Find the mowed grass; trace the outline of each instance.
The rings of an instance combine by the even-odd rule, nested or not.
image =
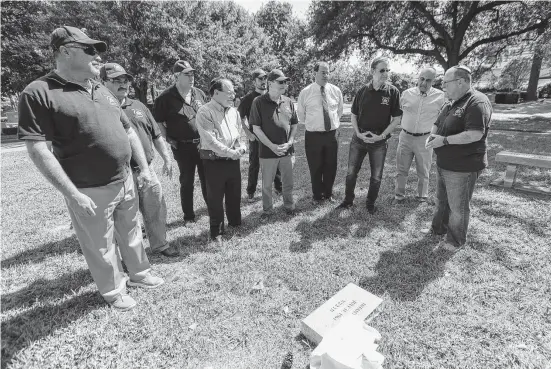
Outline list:
[[[300,212],[292,218],[280,210],[271,222],[261,222],[260,190],[255,203],[242,202],[243,227],[229,232],[221,250],[208,245],[208,215],[199,191],[195,192],[199,222],[183,227],[177,180],[161,177],[169,206],[169,241],[179,247],[184,255],[175,259],[156,256],[150,258],[156,272],[167,280],[167,284],[153,291],[129,290],[139,306],[125,314],[110,309],[98,294],[76,240],[71,231],[63,199],[41,176],[23,151],[2,154],[2,368],[280,368],[284,362],[294,368],[306,368],[313,348],[300,334],[300,320],[351,281],[384,299],[382,311],[371,323],[382,333],[380,350],[386,357],[384,368],[551,368],[551,198],[488,186],[505,170],[493,160],[499,150],[551,154],[550,135],[500,131],[490,133],[489,167],[479,179],[472,203],[469,247],[454,255],[431,252],[438,239],[420,234],[419,230],[430,221],[433,208],[409,198],[403,206],[391,207],[395,170],[396,134],[390,141],[377,214],[371,217],[364,208],[369,174],[367,159],[358,179],[356,207],[350,212],[336,211],[330,203],[317,208],[310,204],[310,181],[304,150],[304,128],[300,126],[295,173],[295,194]],[[346,123],[341,130],[338,173],[335,188],[336,198],[342,200],[351,127]],[[523,181],[551,186],[550,172],[524,167],[518,177]],[[408,185],[409,196],[415,196],[416,181],[413,167]],[[242,161],[243,193],[245,198],[247,162]],[[435,190],[434,164],[430,192]],[[159,158],[154,163],[160,175]]]

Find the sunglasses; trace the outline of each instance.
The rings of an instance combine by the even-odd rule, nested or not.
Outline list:
[[[382,69],[378,71],[381,73],[390,72],[390,69]]]
[[[98,51],[93,45],[89,45],[74,43],[76,44],[69,44],[61,45],[68,48],[71,48],[82,49],[85,54],[92,56],[98,55]]]
[[[276,81],[279,85],[283,85],[288,83],[288,82],[287,80],[281,81],[277,81],[276,79],[275,83]]]
[[[194,77],[195,74],[193,72],[189,72],[187,73],[182,73],[182,75],[189,77]]]
[[[129,82],[129,79],[125,77],[121,78],[114,78],[110,79],[111,81],[111,82],[120,84],[124,84]]]

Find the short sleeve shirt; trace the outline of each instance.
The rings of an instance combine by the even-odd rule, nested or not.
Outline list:
[[[400,107],[400,91],[395,87],[388,83],[383,84],[378,90],[374,89],[371,81],[369,84],[361,88],[355,96],[351,108],[351,113],[357,116],[357,121],[360,132],[370,131],[379,135],[389,126],[392,117],[402,116],[402,111]]]
[[[21,94],[19,104],[19,122],[18,135],[20,140],[51,141],[54,155],[69,178],[77,188],[98,187],[124,180],[130,173],[129,166],[131,150],[126,130],[131,126],[121,121],[122,111],[118,100],[107,88],[96,82],[92,82],[91,94],[83,87],[60,77],[54,71],[28,85]]]
[[[121,107],[125,112],[129,119],[143,147],[147,163],[150,164],[154,157],[154,151],[153,140],[158,138],[161,134],[160,130],[150,111],[144,104],[137,100],[126,98]],[[140,168],[132,157],[130,164],[133,170]]]
[[[482,138],[478,141],[467,144],[456,145],[452,144],[439,147],[434,149],[437,157],[437,165],[443,169],[460,172],[475,172],[483,169],[488,166],[487,153],[487,136],[491,121],[492,111],[491,103],[486,95],[471,88],[463,97],[452,103],[449,102],[444,105],[435,124],[437,127],[437,134],[446,137],[470,130],[476,130],[484,132]]]
[[[158,96],[154,104],[153,114],[157,122],[166,122],[167,137],[174,140],[179,141],[198,139],[199,135],[197,129],[195,118],[198,109],[208,101],[204,92],[194,87],[191,90],[191,104],[187,104],[174,84]]]
[[[291,126],[298,124],[297,114],[293,103],[289,97],[281,96],[279,102],[274,102],[267,93],[263,95],[256,97],[253,102],[249,119],[251,126],[259,126],[263,132],[271,142],[277,145],[283,144],[288,142],[290,136]],[[259,158],[277,158],[279,157],[269,148],[260,142]],[[294,148],[292,145],[285,155],[290,155],[294,153]]]
[[[255,90],[248,93],[248,94],[244,96],[238,108],[238,113],[239,111],[241,118],[245,117],[249,120],[252,105],[253,101],[257,97],[262,95]]]

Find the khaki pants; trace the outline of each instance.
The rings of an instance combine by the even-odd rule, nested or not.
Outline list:
[[[396,157],[397,171],[395,186],[395,197],[398,199],[405,199],[407,177],[413,160],[415,158],[417,176],[418,178],[417,195],[424,198],[428,198],[429,181],[429,177],[432,160],[432,155],[433,149],[425,149],[425,142],[429,135],[415,137],[406,133],[402,130],[399,136],[399,140]]]
[[[79,216],[67,203],[70,216],[79,242],[90,271],[101,295],[109,302],[114,300],[121,293],[125,291],[127,278],[123,271],[121,263],[115,242],[119,245],[120,254],[126,265],[132,280],[139,280],[145,277],[150,271],[150,265],[143,246],[141,230],[138,225],[138,201],[132,175],[130,175],[123,181],[99,187],[87,188],[80,188],[79,191],[91,198],[97,207],[95,211],[95,216]]]
[[[269,212],[273,210],[272,186],[278,168],[281,174],[282,184],[282,195],[285,209],[286,208],[293,211],[295,206],[293,198],[293,170],[295,159],[294,154],[276,158],[260,158],[260,163],[262,171],[262,189],[263,209],[265,212]]]

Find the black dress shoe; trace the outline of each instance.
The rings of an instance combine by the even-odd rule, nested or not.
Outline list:
[[[169,246],[168,248],[158,252],[164,256],[171,257],[176,257],[180,255],[179,251],[173,246]]]
[[[377,207],[373,205],[367,205],[366,207],[369,214],[373,215],[377,210]]]
[[[353,205],[353,203],[351,202],[344,201],[340,203],[337,207],[339,209],[347,209],[352,207]]]

